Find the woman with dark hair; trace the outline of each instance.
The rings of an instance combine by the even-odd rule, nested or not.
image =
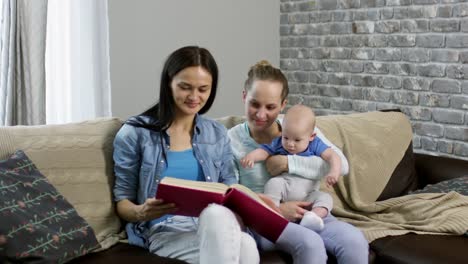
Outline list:
[[[174,51],[165,62],[161,76],[159,102],[148,110],[137,116],[129,119],[117,133],[114,143],[115,181],[114,192],[118,215],[127,222],[126,229],[130,243],[148,248],[150,252],[161,256],[179,259],[192,263],[259,263],[259,256],[254,239],[243,231],[235,215],[228,209],[219,205],[211,205],[204,209],[199,218],[170,215],[177,209],[175,205],[154,198],[161,179],[168,175],[174,177],[197,181],[220,182],[229,185],[237,182],[232,163],[232,152],[226,130],[221,124],[200,116],[209,110],[216,96],[218,76],[218,69],[214,59],[208,50],[193,46],[187,46]]]

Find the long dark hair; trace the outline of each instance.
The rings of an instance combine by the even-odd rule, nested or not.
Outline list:
[[[172,124],[174,117],[174,111],[175,103],[173,97],[171,86],[171,83],[175,75],[186,68],[194,66],[200,66],[210,73],[212,78],[212,82],[211,91],[206,103],[200,110],[198,114],[204,114],[210,109],[216,96],[218,77],[218,68],[216,62],[210,52],[204,48],[196,46],[187,46],[178,49],[171,54],[169,56],[166,60],[161,74],[159,102],[139,115],[152,117],[153,123],[142,122],[142,118],[136,117],[137,121],[132,121],[126,122],[132,125],[145,127],[154,130],[159,131],[167,129]]]

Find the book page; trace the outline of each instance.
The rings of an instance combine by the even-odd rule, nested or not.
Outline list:
[[[247,187],[243,185],[239,184],[234,184],[229,187],[234,188],[242,192],[253,199],[257,201],[261,204],[268,209],[281,216],[282,218],[283,216],[276,211],[274,210],[258,196],[259,195]]]
[[[223,194],[230,188],[226,185],[222,183],[212,182],[207,182],[197,181],[187,180],[170,177],[164,177],[161,181],[160,183],[167,185],[184,187],[196,190],[206,191]]]

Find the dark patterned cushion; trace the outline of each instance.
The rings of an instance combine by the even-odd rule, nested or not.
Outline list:
[[[436,184],[430,184],[426,186],[422,189],[411,192],[411,194],[424,193],[449,193],[447,192],[454,191],[460,193],[460,194],[468,196],[468,176],[464,176],[462,177],[456,178],[440,182]]]
[[[99,247],[93,231],[84,219],[79,216],[71,204],[49,183],[23,151],[18,151],[9,158],[0,162],[0,259],[8,259],[14,262],[21,260],[26,262],[33,260],[38,263],[64,263]]]

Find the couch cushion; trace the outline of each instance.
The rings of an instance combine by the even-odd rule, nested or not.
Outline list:
[[[377,199],[377,201],[382,201],[387,199],[396,197],[407,194],[411,191],[417,189],[418,185],[418,179],[415,167],[415,161],[413,153],[413,147],[412,143],[410,143],[403,157],[396,167],[391,176],[383,191]]]
[[[378,239],[374,241],[370,244],[371,249],[376,253],[376,263],[409,264],[445,263],[467,263],[466,249],[467,249],[468,238],[461,236],[429,235],[412,234],[408,234],[397,236],[389,236]]]
[[[49,263],[62,263],[85,254],[99,247],[93,231],[89,225],[37,169],[28,157],[20,149],[8,159],[0,161],[0,255],[13,259],[20,259],[24,260],[32,258]]]
[[[442,181],[436,184],[430,184],[426,186],[422,189],[411,192],[411,194],[424,193],[447,193],[451,191],[454,191],[466,196],[468,196],[468,176],[464,176],[464,177],[455,178],[450,180]]]
[[[415,161],[412,142],[411,142],[408,147],[403,157],[393,172],[387,184],[384,189],[380,195],[377,199],[377,201],[381,201],[406,194],[410,191],[417,189],[419,183],[415,167]],[[402,113],[400,109],[383,109],[379,111],[386,112],[398,112]]]
[[[216,118],[215,120],[223,125],[228,129],[229,129],[245,121],[247,121],[246,120],[245,116],[224,116],[226,117]]]
[[[462,177],[467,175],[468,167],[468,161],[466,160],[447,157],[440,156],[436,156],[420,153],[415,153],[415,160],[416,168],[419,179],[419,187],[421,188],[429,184],[434,184],[443,181],[455,178]]]
[[[75,207],[78,212],[92,227],[98,240],[103,248],[107,248],[116,243],[119,238],[118,234],[121,229],[121,223],[115,212],[112,195],[113,177],[113,162],[112,157],[114,136],[121,126],[121,122],[115,118],[102,118],[96,120],[59,125],[0,127],[0,137],[2,141],[0,151],[0,158],[13,149],[22,149],[30,158],[47,178],[70,203]]]
[[[67,264],[76,264],[81,263],[86,264],[90,263],[97,264],[130,264],[183,264],[187,262],[174,259],[162,257],[151,253],[147,250],[143,248],[123,243],[119,243],[107,250],[86,255],[75,259]]]

